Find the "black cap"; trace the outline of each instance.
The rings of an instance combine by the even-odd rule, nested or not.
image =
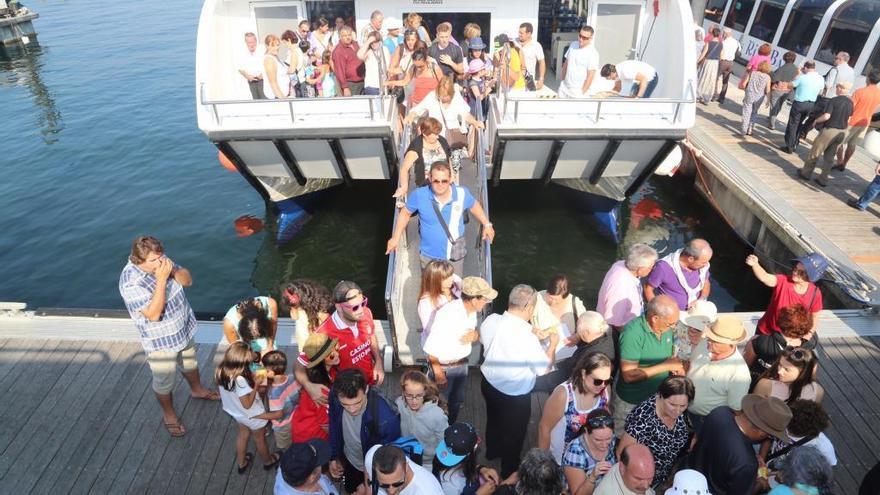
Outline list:
[[[468,423],[458,422],[449,426],[444,433],[444,438],[438,445],[436,449],[435,455],[439,462],[445,466],[450,467],[454,466],[461,462],[465,457],[474,451],[479,441],[479,438],[474,427]]]
[[[330,448],[328,443],[322,439],[313,439],[303,443],[292,443],[284,453],[280,461],[280,468],[282,476],[287,484],[294,486],[303,482],[313,472],[316,467],[321,466],[329,462],[330,456]]]

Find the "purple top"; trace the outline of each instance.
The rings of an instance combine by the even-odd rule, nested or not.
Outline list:
[[[680,310],[687,310],[687,293],[681,285],[672,269],[666,262],[658,261],[649,275],[646,283],[655,289],[655,295],[665,294],[671,296],[676,300]],[[682,272],[686,281],[691,288],[695,288],[699,284],[700,278],[699,271],[682,268]],[[711,274],[707,273],[707,282]]]

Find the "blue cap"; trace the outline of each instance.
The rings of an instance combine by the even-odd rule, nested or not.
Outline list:
[[[468,40],[468,49],[483,50],[487,47],[486,46],[481,38],[482,37],[475,37]]]
[[[821,279],[829,264],[826,258],[819,253],[813,252],[794,259],[791,261],[799,262],[803,265],[809,281],[814,283]]]
[[[435,456],[441,464],[447,467],[452,467],[457,465],[465,459],[470,454],[474,452],[479,442],[478,436],[473,426],[467,423],[461,422],[457,422],[447,428],[444,433],[444,438],[438,445],[435,451]]]

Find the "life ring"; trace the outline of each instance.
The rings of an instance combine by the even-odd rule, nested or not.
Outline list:
[[[228,170],[233,172],[237,172],[238,170],[231,160],[222,153],[222,151],[218,151],[218,160],[223,167]]]

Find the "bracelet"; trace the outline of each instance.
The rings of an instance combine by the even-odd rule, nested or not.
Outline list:
[[[488,223],[483,224],[483,227],[493,227],[493,224],[490,222],[486,222]]]

